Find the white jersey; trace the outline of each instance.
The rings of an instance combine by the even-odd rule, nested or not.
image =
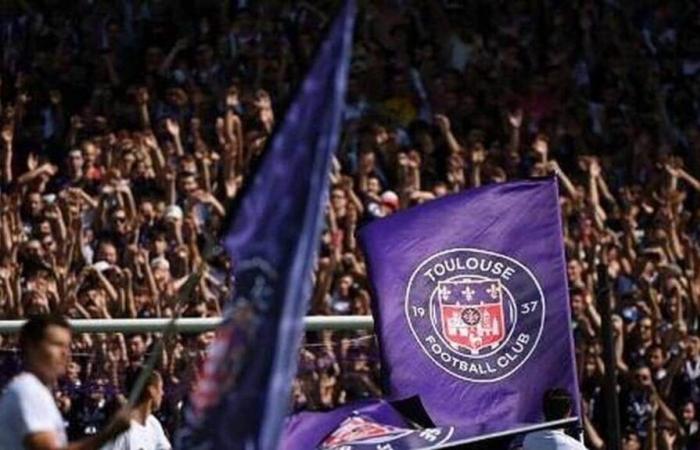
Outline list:
[[[523,444],[523,450],[586,450],[586,447],[580,442],[564,433],[562,430],[541,430],[530,433],[525,437]]]
[[[159,421],[153,415],[149,415],[144,425],[132,419],[130,429],[126,432],[121,434],[115,439],[101,448],[101,450],[171,450],[171,446]]]
[[[11,381],[0,398],[0,449],[7,450],[24,450],[24,439],[29,435],[41,432],[52,432],[56,438],[58,444],[62,447],[67,445],[67,438],[63,419],[57,407],[51,391],[33,374],[28,372],[23,372]]]

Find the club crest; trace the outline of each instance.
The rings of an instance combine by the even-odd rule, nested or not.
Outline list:
[[[418,265],[411,277],[406,290],[405,311],[408,324],[422,351],[440,368],[461,379],[476,382],[491,382],[500,380],[515,372],[530,356],[536,347],[544,325],[545,311],[545,299],[540,284],[530,269],[511,257],[478,249],[460,248],[441,252],[428,258]]]
[[[370,419],[365,418],[361,416],[355,416],[345,419],[338,428],[338,429],[322,442],[321,447],[324,450],[337,448],[343,445],[350,444],[373,444],[389,442],[411,433],[411,430],[404,429],[378,423]]]
[[[320,445],[320,450],[375,450],[380,449],[405,450],[419,448],[432,448],[448,441],[454,432],[454,427],[430,428],[417,430],[401,428],[377,422],[371,418],[360,415],[354,415],[344,420],[333,433],[328,436]]]
[[[474,354],[478,354],[484,348],[494,348],[502,342],[505,336],[504,312],[501,285],[499,279],[474,280],[464,279],[456,281],[442,281],[438,283],[437,293],[442,337],[454,348],[458,349],[462,348]]]

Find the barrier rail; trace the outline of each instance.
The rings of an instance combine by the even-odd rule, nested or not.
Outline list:
[[[97,333],[115,332],[130,333],[157,332],[162,331],[169,322],[170,318],[153,318],[149,319],[79,319],[69,320],[74,332]],[[304,324],[307,331],[316,331],[325,329],[334,330],[344,330],[373,329],[373,316],[308,316],[304,318]],[[183,333],[199,333],[214,330],[221,322],[221,318],[181,318],[176,320],[177,331]],[[0,320],[0,333],[17,333],[24,322],[23,320]]]

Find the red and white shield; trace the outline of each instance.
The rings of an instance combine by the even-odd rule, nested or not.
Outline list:
[[[501,343],[506,334],[501,282],[497,279],[471,280],[443,281],[439,282],[437,290],[441,320],[442,334],[445,340],[454,347],[460,347],[466,349],[472,353],[477,353],[483,348],[494,347]]]

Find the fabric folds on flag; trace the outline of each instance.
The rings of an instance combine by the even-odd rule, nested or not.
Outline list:
[[[286,425],[281,450],[374,450],[383,448],[395,450],[424,449],[434,448],[449,441],[454,434],[453,427],[422,429],[415,429],[389,402],[379,399],[373,399],[356,402],[327,412],[303,412],[290,417]]]
[[[296,371],[298,351],[303,329],[303,322],[312,288],[312,271],[319,245],[333,152],[338,145],[350,62],[355,12],[355,0],[348,0],[332,25],[304,81],[287,111],[249,184],[243,193],[225,238],[225,246],[234,264],[235,294],[224,310],[224,320],[211,347],[201,377],[194,390],[185,414],[185,425],[179,434],[178,443],[180,449],[276,449],[290,401],[290,385]]]
[[[419,396],[428,414],[436,426],[453,426],[482,435],[542,422],[542,397],[547,388],[564,387],[574,396],[574,415],[578,415],[578,395],[557,183],[554,178],[491,185],[438,199],[369,224],[360,232],[375,295],[373,309],[382,357],[383,377],[391,399]]]

